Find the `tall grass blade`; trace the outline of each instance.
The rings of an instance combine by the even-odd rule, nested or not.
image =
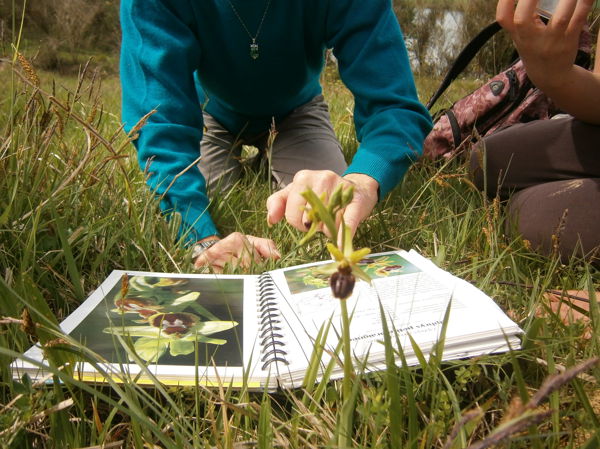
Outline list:
[[[267,393],[264,393],[259,412],[258,433],[258,449],[272,449],[273,447],[272,411],[270,399]]]
[[[390,443],[391,447],[402,447],[402,414],[400,392],[400,385],[398,375],[398,370],[395,361],[395,354],[391,339],[390,332],[384,309],[380,301],[379,305],[385,349],[385,358],[386,364],[385,381],[386,387],[389,397],[389,425]]]
[[[56,224],[55,228],[60,240],[62,247],[62,251],[75,294],[77,300],[82,301],[85,299],[85,293],[83,289],[82,281],[79,270],[77,266],[67,234],[66,225],[64,221],[57,212],[56,207],[52,203],[51,208],[53,217]]]

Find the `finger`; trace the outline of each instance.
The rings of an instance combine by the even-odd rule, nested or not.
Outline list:
[[[532,23],[539,18],[537,11],[538,0],[519,0],[515,8],[514,13],[514,23],[517,25],[526,25]]]
[[[561,0],[558,4],[555,11],[550,20],[548,24],[549,28],[558,31],[562,31],[566,30],[570,23],[577,4],[577,0]]]
[[[288,222],[301,231],[307,231],[312,224],[306,206],[307,203],[302,194],[306,189],[311,189],[316,196],[320,197],[324,194],[323,202],[327,203],[330,194],[341,178],[335,172],[328,170],[300,170],[294,177],[292,185],[294,186],[288,198],[288,204],[286,208],[286,218]]]
[[[195,269],[208,268],[217,273],[223,273],[223,268],[227,260],[223,259],[224,260],[219,260],[216,258],[212,258],[205,252],[200,255],[200,256],[196,258],[194,265]]]
[[[567,34],[575,34],[579,35],[582,29],[587,22],[588,15],[593,8],[596,0],[579,0],[576,4],[572,17],[567,30]]]
[[[290,191],[292,187],[292,184],[290,184],[283,189],[276,192],[269,196],[266,203],[267,211],[267,222],[269,226],[273,225],[277,223],[283,218],[285,211],[288,196]]]
[[[280,259],[281,255],[277,248],[275,243],[271,239],[260,238],[252,236],[246,236],[257,254],[263,258],[276,259]]]
[[[249,268],[253,262],[256,264],[260,263],[260,259],[253,249],[250,247],[244,247],[241,251],[239,257],[235,259],[234,267],[238,266],[244,269]]]
[[[504,29],[511,30],[513,26],[514,14],[515,13],[514,0],[499,0],[497,5],[496,12],[496,19]]]
[[[307,204],[306,200],[302,197],[301,192],[305,190],[305,188],[300,189],[296,186],[290,190],[289,195],[288,194],[285,210],[285,217],[289,224],[299,230],[303,231],[307,230],[306,224],[310,224],[308,219],[304,217],[306,204]]]

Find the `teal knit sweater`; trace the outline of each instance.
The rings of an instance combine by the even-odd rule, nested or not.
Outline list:
[[[178,212],[182,217],[182,234],[189,243],[218,232],[209,215],[205,181],[196,166],[203,129],[202,107],[233,134],[243,130],[251,134],[267,130],[273,117],[281,118],[322,92],[319,82],[326,48],[332,48],[338,61],[341,78],[355,97],[354,116],[359,147],[346,173],[361,173],[369,175],[379,182],[381,197],[398,184],[410,164],[421,152],[423,140],[431,127],[431,117],[418,99],[402,35],[389,0],[271,0],[258,37],[259,58],[250,58],[250,33],[254,36],[265,10],[267,0],[231,0],[247,28],[246,32],[228,0],[121,0],[122,47],[121,54],[122,112],[126,131],[130,131],[139,120],[151,111],[155,111],[147,120],[135,142],[141,168],[147,172],[149,186],[161,197],[161,209],[167,213]]]

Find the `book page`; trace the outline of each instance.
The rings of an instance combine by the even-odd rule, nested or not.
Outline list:
[[[118,375],[124,371],[134,376],[147,370],[165,383],[182,384],[198,381],[204,384],[233,381],[241,383],[246,367],[250,365],[256,342],[256,276],[175,274],[129,271],[114,271],[90,297],[61,324],[61,329],[78,344],[82,344],[95,360],[104,360],[106,371]],[[83,376],[89,378],[95,375],[93,367],[87,362],[79,366]],[[42,362],[42,353],[39,347],[34,347],[24,355]],[[146,364],[147,368],[140,367],[139,362]]]
[[[372,279],[371,285],[358,280],[353,293],[347,300],[347,307],[351,314],[350,334],[354,353],[358,359],[368,354],[370,362],[377,363],[377,353],[381,353],[383,336],[380,304],[384,312],[389,327],[398,337],[406,353],[412,353],[409,336],[413,338],[425,353],[439,340],[446,311],[450,308],[450,319],[445,337],[447,344],[457,344],[502,335],[503,328],[510,334],[519,329],[487,296],[474,287],[464,285],[456,278],[415,253],[389,252],[370,256],[361,262],[361,267]],[[296,359],[292,365],[299,365],[310,357],[310,343],[321,327],[330,320],[333,327],[328,339],[329,348],[334,348],[339,340],[341,316],[339,300],[332,297],[323,268],[325,264],[309,264],[280,270],[271,273],[281,292],[283,299],[282,309],[295,336],[288,338],[292,353]]]

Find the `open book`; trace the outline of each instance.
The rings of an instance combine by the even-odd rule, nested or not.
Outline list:
[[[327,278],[322,269],[325,261],[270,271],[260,275],[171,274],[127,271],[113,271],[97,290],[61,324],[61,329],[70,337],[71,352],[86,354],[77,364],[76,372],[83,380],[101,382],[110,377],[130,376],[140,382],[152,382],[154,377],[164,384],[188,385],[199,384],[210,386],[220,384],[257,389],[301,386],[318,336],[324,349],[320,362],[321,370],[335,357],[342,357],[338,347],[341,324],[339,300],[332,298]],[[414,251],[372,254],[361,262],[361,268],[373,278],[371,284],[358,280],[347,304],[351,315],[350,334],[353,354],[359,366],[368,371],[385,367],[385,348],[383,342],[382,309],[394,343],[401,343],[408,364],[418,364],[418,348],[427,356],[440,338],[440,334],[445,326],[443,360],[456,359],[520,348],[521,331],[487,295],[469,283],[448,273]],[[49,373],[41,347],[37,344],[11,365],[14,377],[28,373],[33,379],[40,379]],[[342,365],[335,360],[329,378],[337,378],[343,375]],[[320,330],[328,327],[329,332],[319,334]],[[90,364],[90,352],[96,354]]]

